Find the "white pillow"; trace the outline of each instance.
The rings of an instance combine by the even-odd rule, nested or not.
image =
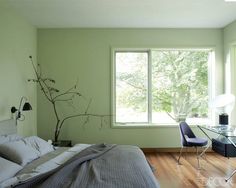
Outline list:
[[[0,145],[0,155],[7,159],[8,159],[23,166],[35,159],[39,157],[39,152],[34,149],[26,144],[23,140],[18,140],[20,141],[16,141],[4,143]]]
[[[15,141],[22,139],[23,137],[16,134],[11,134],[9,135],[1,135],[0,138],[0,144],[8,142]]]
[[[6,136],[5,135],[1,135],[0,138],[0,144],[8,142],[8,140]]]
[[[17,164],[12,162],[0,157],[0,182],[1,182],[12,177],[19,171],[23,168],[23,167]]]
[[[36,136],[30,136],[32,137],[27,137],[23,139],[22,139],[26,144],[34,149],[39,152],[39,156],[41,156],[53,151],[54,151],[54,147],[52,146],[53,145],[44,140]]]

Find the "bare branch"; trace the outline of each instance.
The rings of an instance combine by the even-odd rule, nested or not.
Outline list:
[[[85,120],[86,121],[84,121],[82,126],[84,127],[89,121],[90,117],[89,119],[90,116],[87,116]]]
[[[83,116],[88,117],[86,116],[95,117],[103,118],[101,117],[111,116],[109,115],[102,115],[89,113],[85,114],[83,113],[81,114],[77,114],[65,117],[61,122],[60,128],[61,128],[66,120],[76,117],[85,117]]]
[[[48,78],[43,78],[45,79],[41,79],[46,82],[47,81],[48,81],[55,84],[56,83],[54,79]]]
[[[75,90],[77,88],[78,82],[78,77],[74,86]]]
[[[92,99],[90,99],[90,100],[85,111],[85,113],[86,115],[88,111],[92,101]]]
[[[100,131],[102,129],[103,125],[103,116],[100,121]]]
[[[43,91],[44,94],[47,99],[51,102],[51,100],[47,93],[46,91],[45,93],[45,90],[41,82],[41,78],[37,71],[35,66],[33,62],[32,56],[29,56],[32,66],[36,76],[36,80],[37,79],[42,91]]]
[[[40,64],[37,64],[37,69],[39,77],[43,76],[42,75],[42,72]]]
[[[49,91],[52,92],[59,92],[59,90],[53,87],[48,87]]]
[[[74,91],[70,92],[65,92],[58,95],[53,98],[52,100],[54,100],[58,98],[63,96],[75,94],[76,95],[80,96],[82,95],[78,92]]]
[[[47,78],[43,78],[41,68],[39,64],[37,65],[38,71],[33,63],[32,56],[29,56],[34,72],[36,76],[36,79],[28,79],[28,81],[30,81],[38,83],[41,90],[42,90],[43,94],[53,107],[53,109],[56,119],[56,124],[54,132],[54,137],[55,141],[57,141],[60,134],[61,129],[64,124],[64,122],[72,118],[79,117],[86,117],[83,126],[89,122],[90,117],[94,117],[101,118],[101,128],[105,117],[111,115],[102,115],[90,113],[88,113],[92,100],[93,99],[90,99],[84,113],[74,114],[76,115],[71,115],[64,117],[61,121],[60,117],[62,116],[58,113],[57,104],[56,106],[57,102],[66,102],[72,106],[74,109],[73,102],[73,98],[76,97],[83,97],[86,101],[86,98],[80,94],[81,93],[77,91],[78,78],[76,82],[72,87],[65,91],[61,93],[58,92],[61,92],[56,88],[51,86],[50,83],[55,84],[56,82],[54,79],[46,77]],[[55,93],[59,93],[59,94],[56,95]]]
[[[28,82],[32,82],[30,81],[34,82],[38,82],[38,80],[36,79],[28,79]]]
[[[55,102],[63,102],[72,101],[74,99],[71,98],[67,98],[69,99],[57,99],[53,101]]]

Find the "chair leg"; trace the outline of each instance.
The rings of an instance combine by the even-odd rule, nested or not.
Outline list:
[[[187,159],[188,149],[188,147],[185,147],[185,156],[184,154],[185,158],[186,159]]]
[[[196,152],[198,165],[198,169],[200,169],[200,164],[198,152],[198,147],[196,147]]]
[[[177,161],[178,161],[178,165],[179,164],[181,163],[179,162],[182,154],[183,146],[180,151],[179,157]]]

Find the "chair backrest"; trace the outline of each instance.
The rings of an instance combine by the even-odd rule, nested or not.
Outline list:
[[[189,137],[190,138],[196,138],[196,137],[189,126],[186,122],[182,122],[179,124],[181,139],[182,146],[189,146],[189,145],[185,137],[185,135]]]

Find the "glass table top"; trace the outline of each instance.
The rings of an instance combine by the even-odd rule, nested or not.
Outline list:
[[[205,129],[210,131],[221,135],[227,137],[236,137],[236,127],[229,125],[212,126],[210,126],[198,125],[199,128]]]

